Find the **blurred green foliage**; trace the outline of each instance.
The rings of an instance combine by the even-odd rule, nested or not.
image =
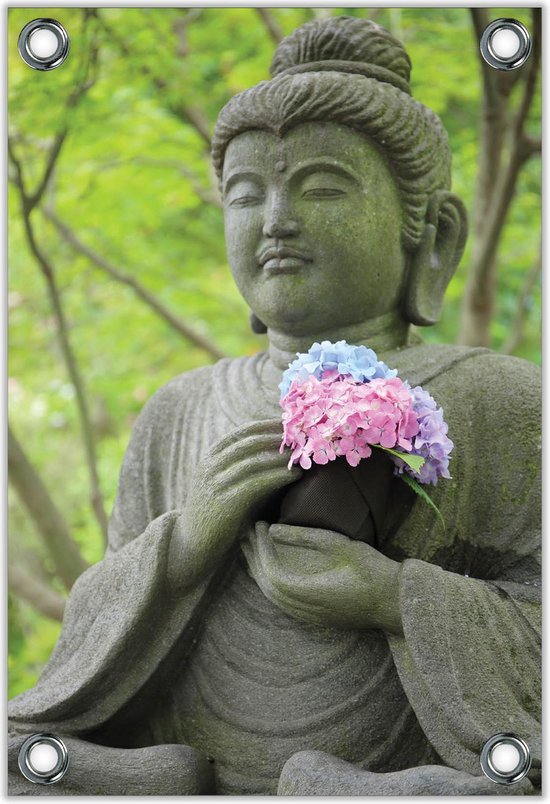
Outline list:
[[[105,8],[88,11],[76,8],[40,8],[40,16],[57,18],[71,34],[71,52],[63,67],[45,74],[28,69],[17,53],[18,32],[38,11],[13,7],[9,12],[9,129],[30,187],[40,179],[51,140],[64,124],[69,131],[45,198],[82,241],[136,279],[178,315],[230,355],[250,354],[263,347],[263,339],[250,333],[247,309],[233,284],[225,259],[222,215],[218,205],[206,202],[216,191],[205,140],[188,118],[189,108],[198,112],[211,131],[220,107],[235,93],[266,77],[275,44],[256,9]],[[32,217],[39,243],[54,265],[73,347],[86,384],[98,445],[99,471],[107,509],[113,504],[118,472],[131,427],[145,400],[172,376],[208,362],[209,355],[189,343],[118,282],[73,250],[38,209]],[[43,280],[24,236],[17,189],[9,187],[9,400],[11,425],[69,523],[73,535],[89,563],[100,559],[103,549],[99,529],[90,508],[88,482],[72,385],[68,381]],[[280,8],[269,11],[284,35],[316,15],[345,13],[373,18],[403,40],[413,61],[412,93],[441,116],[448,131],[454,158],[454,188],[472,211],[475,199],[481,83],[478,52],[469,12],[465,8],[333,9]],[[517,313],[517,299],[538,253],[540,218],[540,162],[533,158],[524,169],[499,250],[498,308],[491,328],[494,349],[505,343]],[[10,696],[33,684],[58,635],[60,627],[10,595],[9,612],[9,666]],[[39,571],[57,588],[43,544],[17,499],[9,492],[11,556],[32,557]],[[449,288],[443,321],[423,335],[430,341],[456,340],[470,248]],[[540,362],[540,289],[538,282],[528,300],[528,314],[517,355]],[[94,46],[99,54],[94,84],[74,109],[65,107]],[[492,16],[516,17],[530,27],[529,9],[491,9]],[[539,91],[530,122],[536,132],[541,112]]]

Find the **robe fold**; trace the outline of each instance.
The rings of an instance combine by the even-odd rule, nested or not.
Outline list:
[[[530,363],[479,349],[445,346],[413,345],[380,356],[405,379],[428,390],[443,408],[454,448],[450,467],[452,478],[427,489],[447,523],[444,530],[432,508],[417,498],[405,513],[396,504],[388,514],[387,534],[380,550],[400,563],[400,599],[404,637],[388,636],[392,672],[401,686],[388,703],[405,724],[410,706],[417,728],[436,761],[478,776],[482,743],[498,732],[514,732],[528,743],[534,760],[530,779],[537,783],[540,771],[540,371]],[[146,405],[135,426],[124,461],[109,530],[109,544],[105,559],[78,578],[69,598],[60,639],[37,685],[8,704],[12,735],[41,731],[78,736],[120,747],[161,744],[168,741],[154,711],[158,693],[198,654],[206,623],[229,585],[236,565],[232,561],[186,595],[174,600],[167,591],[166,572],[170,541],[181,520],[194,467],[220,438],[241,424],[281,415],[276,389],[267,389],[261,379],[267,356],[228,360],[184,374],[164,386]],[[431,756],[419,748],[415,764],[427,762]],[[366,753],[363,766],[382,772],[387,768],[371,766]],[[301,744],[289,741],[289,757]],[[228,759],[228,780],[236,772]],[[306,734],[302,748],[310,747]]]

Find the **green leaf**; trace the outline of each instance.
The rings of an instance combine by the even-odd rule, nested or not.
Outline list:
[[[418,472],[425,462],[425,460],[422,456],[399,452],[390,448],[386,448],[379,445],[372,445],[400,459],[416,472]]]
[[[404,472],[401,476],[402,480],[419,496],[433,508],[441,522],[444,530],[446,530],[445,521],[440,511],[431,498],[420,484],[416,480]]]

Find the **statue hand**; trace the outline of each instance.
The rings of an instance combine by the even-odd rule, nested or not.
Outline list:
[[[351,629],[378,628],[402,635],[398,588],[398,572],[400,565],[365,543],[351,540],[342,534],[320,529],[258,522],[242,548],[247,560],[250,573],[266,597],[290,615],[317,624]]]
[[[298,479],[303,471],[298,468],[287,469],[288,455],[279,454],[282,432],[281,419],[256,422],[237,428],[217,443],[197,466],[178,529],[171,548],[169,579],[177,585],[198,581],[215,566],[234,542],[246,520],[252,522],[260,507],[275,492]]]

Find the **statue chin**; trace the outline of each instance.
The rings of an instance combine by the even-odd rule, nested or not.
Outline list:
[[[258,317],[271,329],[282,331],[292,327],[293,334],[302,334],[306,331],[315,331],[315,325],[318,319],[323,320],[326,328],[327,317],[318,309],[308,310],[304,304],[293,299],[282,295],[271,304],[261,305],[257,313]],[[297,328],[303,331],[299,333],[293,333]]]

